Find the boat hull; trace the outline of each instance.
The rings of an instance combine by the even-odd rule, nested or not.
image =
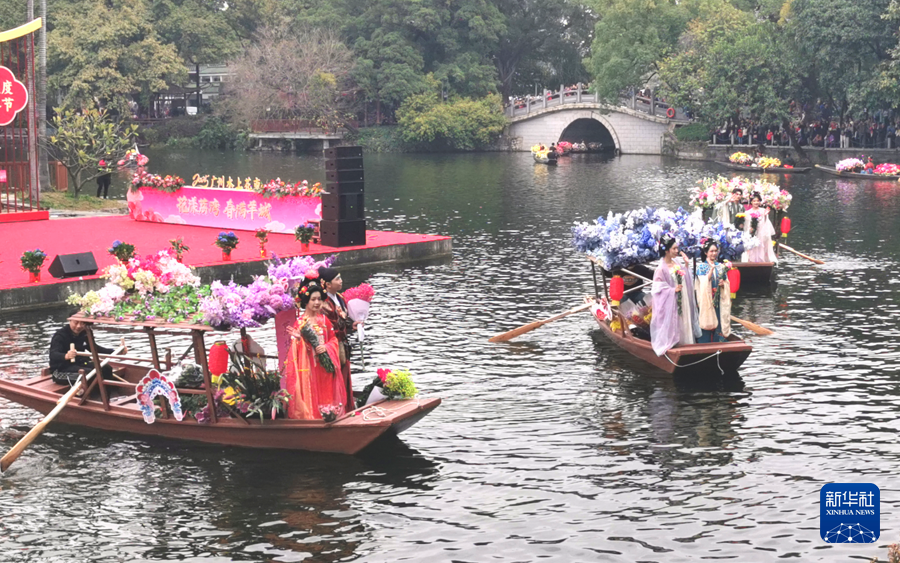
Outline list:
[[[746,166],[729,162],[717,161],[717,163],[730,169],[753,173],[805,173],[810,171],[812,167],[796,167],[792,168],[780,167],[770,167],[766,168]]]
[[[731,334],[729,342],[721,343],[699,344],[672,348],[663,356],[657,356],[653,350],[650,342],[634,337],[630,333],[622,334],[612,330],[606,322],[596,319],[603,334],[616,345],[638,358],[664,371],[674,375],[695,377],[716,376],[737,371],[752,351],[753,347]]]
[[[820,165],[815,165],[816,169],[831,175],[844,178],[849,178],[871,180],[891,180],[896,181],[900,179],[900,175],[863,174],[859,173],[838,171],[834,168]]]
[[[544,164],[553,165],[557,164],[557,159],[555,158],[552,159],[545,156],[539,156],[538,154],[532,153],[534,158],[535,162]]]
[[[61,411],[55,421],[97,429],[124,432],[132,434],[247,448],[282,449],[349,454],[357,453],[386,433],[398,433],[408,428],[441,404],[441,398],[379,402],[376,410],[370,405],[332,422],[281,419],[262,421],[258,419],[245,420],[233,418],[221,419],[215,424],[201,424],[186,418],[180,422],[172,418],[158,419],[152,424],[146,424],[135,403],[120,406],[113,403],[107,412],[99,401],[90,400],[81,405],[75,398]],[[45,414],[54,408],[61,395],[44,376],[19,382],[0,380],[0,394],[11,401],[27,406]]]
[[[732,264],[739,269],[741,280],[741,285],[765,285],[771,283],[774,277],[775,263],[769,262],[736,262]]]

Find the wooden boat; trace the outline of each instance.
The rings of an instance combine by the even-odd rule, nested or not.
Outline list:
[[[709,375],[719,375],[737,370],[752,352],[752,347],[732,333],[728,342],[690,345],[670,349],[662,356],[657,356],[649,341],[633,336],[624,324],[621,330],[613,332],[608,322],[601,320],[595,316],[602,333],[616,345],[638,358],[674,375],[704,376]]]
[[[815,168],[828,174],[844,178],[849,178],[871,180],[891,180],[896,181],[900,179],[900,175],[870,174],[865,174],[853,172],[838,171],[833,167],[824,166],[816,164]]]
[[[572,152],[575,153],[585,153],[589,150],[587,145],[583,142],[581,143],[574,143],[572,146]]]
[[[741,285],[763,285],[768,284],[773,280],[775,267],[776,264],[772,262],[732,262],[733,266],[737,267],[740,272]]]
[[[598,315],[593,315],[603,334],[615,344],[636,357],[672,374],[695,376],[718,375],[736,371],[743,363],[752,351],[752,347],[732,333],[727,342],[696,344],[675,347],[669,350],[662,356],[657,356],[652,347],[650,341],[633,335],[629,329],[627,320],[617,310],[613,314],[620,319],[620,329],[612,330],[610,319],[601,319]],[[600,289],[597,283],[597,260],[590,256],[595,292],[594,301],[600,301]],[[603,290],[608,302],[607,272],[600,266]],[[651,283],[650,276],[642,278],[646,282]]]
[[[810,171],[812,167],[795,167],[791,168],[787,167],[772,167],[764,168],[756,166],[750,166],[721,161],[716,161],[716,163],[733,170],[737,170],[745,172],[758,173],[805,173]]]
[[[532,152],[533,157],[536,162],[544,164],[553,165],[557,164],[557,156],[553,156],[546,152],[543,151],[539,152]]]
[[[155,341],[155,334],[177,334],[190,335],[196,361],[204,373],[204,389],[177,388],[180,395],[205,394],[211,402],[213,389],[207,364],[204,336],[212,327],[197,325],[126,321],[79,316],[75,319],[88,323],[87,334],[91,349],[95,350],[93,331],[100,329],[129,329],[146,331],[150,338],[152,358],[145,359],[129,357],[109,358],[114,373],[126,382],[95,377],[83,397],[72,399],[55,419],[65,423],[105,430],[231,446],[356,454],[381,436],[400,433],[420,420],[441,403],[441,398],[401,400],[385,400],[362,407],[344,414],[333,421],[278,419],[261,422],[259,418],[218,418],[213,411],[210,423],[202,424],[187,416],[178,422],[163,402],[164,413],[151,424],[145,422],[135,395],[135,385],[152,369],[171,369],[171,353],[161,363]],[[57,384],[50,377],[49,370],[44,370],[39,376],[20,381],[0,380],[0,394],[11,401],[28,406],[46,415],[71,387]],[[94,365],[100,364],[100,356],[94,354]],[[99,388],[99,397],[91,391]]]

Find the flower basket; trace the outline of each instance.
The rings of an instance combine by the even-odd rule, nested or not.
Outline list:
[[[134,257],[135,253],[135,249],[134,245],[117,240],[116,239],[108,250],[108,253],[114,256],[123,264],[127,264],[130,259]]]
[[[239,242],[238,238],[233,231],[226,232],[222,230],[219,234],[214,244],[222,250],[223,254],[223,261],[230,261],[230,254],[235,249]]]
[[[310,241],[311,241],[315,233],[315,226],[311,223],[306,223],[297,226],[295,229],[295,239],[301,242],[301,245],[305,245],[304,250],[308,250]]]

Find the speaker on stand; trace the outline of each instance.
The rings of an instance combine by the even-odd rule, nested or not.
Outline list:
[[[325,150],[326,186],[325,192],[321,195],[322,207],[322,220],[319,226],[321,244],[334,247],[366,245],[366,228],[364,194],[364,178],[362,146],[339,146]]]

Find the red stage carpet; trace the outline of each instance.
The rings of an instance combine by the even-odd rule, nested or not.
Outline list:
[[[64,282],[50,276],[47,269],[56,255],[92,251],[99,268],[98,274],[107,266],[115,263],[115,258],[106,251],[116,239],[135,245],[137,253],[147,254],[170,248],[169,239],[182,237],[191,250],[184,255],[184,263],[191,266],[208,266],[222,263],[222,251],[213,244],[221,228],[214,228],[133,221],[129,216],[104,216],[15,223],[0,223],[0,238],[3,242],[0,252],[0,289]],[[393,232],[368,231],[366,246],[334,248],[311,243],[309,252],[301,252],[300,243],[289,234],[269,234],[268,253],[284,257],[308,254],[338,253],[350,250],[409,244],[446,239],[442,236],[410,234]],[[19,258],[24,251],[40,248],[48,255],[41,273],[41,281],[35,284],[28,283],[28,274],[21,269]],[[252,231],[235,231],[240,241],[238,246],[232,253],[232,262],[261,261],[257,240]]]

